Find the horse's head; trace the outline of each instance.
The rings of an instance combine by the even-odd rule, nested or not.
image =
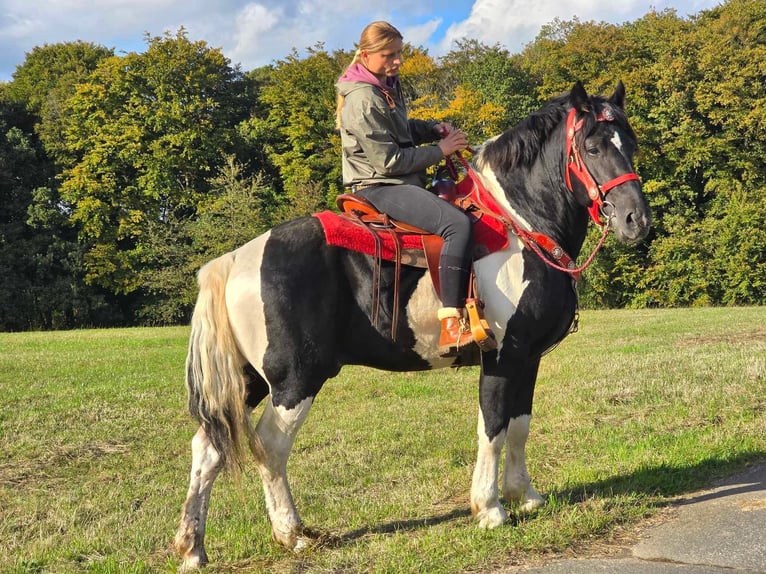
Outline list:
[[[641,184],[633,168],[632,162],[636,147],[636,136],[629,124],[624,110],[625,90],[623,83],[619,82],[613,94],[608,98],[588,95],[581,82],[577,82],[569,95],[570,110],[567,117],[566,136],[566,185],[579,203],[587,208],[593,220],[600,224],[602,217],[607,219],[619,240],[628,243],[636,243],[645,238],[650,229],[651,219],[648,204],[641,190]]]

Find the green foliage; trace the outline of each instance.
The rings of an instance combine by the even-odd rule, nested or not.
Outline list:
[[[151,221],[147,227],[142,246],[143,263],[140,268],[138,279],[147,296],[137,314],[145,324],[172,324],[188,321],[197,293],[196,273],[207,261],[242,245],[267,229],[272,224],[268,209],[264,208],[271,196],[271,190],[265,187],[260,176],[248,175],[248,169],[230,156],[215,177],[211,178],[211,192],[198,204],[196,217],[183,217],[172,211],[165,220]]]
[[[463,40],[443,59],[444,75],[453,92],[459,88],[479,94],[481,104],[494,104],[501,112],[500,121],[495,125],[488,125],[484,133],[478,134],[487,138],[496,135],[502,131],[517,124],[533,111],[540,107],[540,103],[535,94],[535,87],[531,77],[520,65],[521,59],[513,57],[504,49],[497,45],[490,47],[473,40]]]
[[[335,130],[336,95],[334,85],[342,70],[342,63],[348,56],[339,52],[331,55],[318,45],[309,50],[309,55],[301,60],[295,52],[268,70],[262,70],[264,76],[259,87],[258,102],[263,114],[252,117],[241,127],[254,148],[260,148],[279,175],[279,181],[271,182],[281,189],[283,209],[299,200],[306,188],[317,186],[324,190],[328,201],[341,192],[340,140]]]
[[[113,50],[93,44],[80,41],[35,47],[13,74],[13,81],[9,85],[9,96],[14,100],[23,104],[36,119],[35,131],[40,138],[47,155],[64,165],[68,165],[71,159],[63,137],[69,124],[73,119],[65,110],[67,101],[73,94],[81,82],[85,81],[101,61],[114,55]]]
[[[79,228],[82,239],[91,244],[86,259],[88,280],[119,293],[130,293],[142,287],[139,270],[146,264],[144,237],[150,227],[186,213],[193,213],[197,203],[210,191],[209,178],[223,162],[224,155],[241,150],[235,127],[247,114],[246,84],[240,72],[230,66],[219,50],[211,49],[203,42],[191,42],[182,30],[175,35],[148,39],[146,53],[111,58],[104,61],[67,103],[73,120],[67,131],[67,143],[78,158],[77,163],[63,172],[62,197],[73,207],[72,220]]]
[[[119,314],[113,311],[102,294],[83,284],[82,253],[55,192],[44,186],[50,179],[52,169],[32,132],[33,119],[18,104],[0,99],[0,277],[0,330],[4,331],[120,323]]]
[[[502,83],[498,83],[498,75],[493,82],[473,81],[464,81],[460,78],[473,79],[470,72],[482,69],[482,57],[487,49],[482,46],[472,44],[473,53],[453,52],[448,55],[440,68],[426,53],[417,51],[407,58],[402,68],[402,80],[410,101],[409,108],[410,118],[445,120],[459,127],[467,133],[472,141],[480,142],[501,132],[507,127],[507,108],[503,100]],[[501,55],[506,61],[508,57]]]

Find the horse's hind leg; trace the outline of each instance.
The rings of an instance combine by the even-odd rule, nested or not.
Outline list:
[[[206,564],[208,560],[204,547],[205,526],[212,487],[215,480],[222,468],[221,458],[209,440],[203,428],[200,427],[192,440],[192,462],[190,482],[186,500],[183,506],[180,524],[175,536],[174,545],[183,558],[183,563],[180,570],[185,571],[197,568]]]
[[[291,409],[274,405],[272,399],[268,402],[256,428],[264,446],[265,459],[257,462],[262,479],[266,504],[272,529],[272,536],[278,543],[291,550],[299,551],[307,545],[308,539],[304,535],[302,523],[292,497],[287,476],[287,462],[296,435],[306,418],[314,399],[310,396]]]

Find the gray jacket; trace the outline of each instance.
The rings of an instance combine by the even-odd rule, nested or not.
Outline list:
[[[361,81],[345,81],[341,79],[336,85],[339,94],[345,98],[341,114],[341,130],[343,182],[345,186],[377,184],[413,184],[422,187],[426,185],[426,169],[440,162],[443,158],[443,153],[437,145],[420,145],[436,141],[440,138],[434,129],[438,122],[408,119],[401,90],[391,89],[388,99],[380,87]]]

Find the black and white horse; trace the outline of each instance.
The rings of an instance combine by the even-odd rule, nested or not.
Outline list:
[[[619,241],[636,244],[648,234],[650,211],[631,163],[637,141],[624,112],[625,89],[620,82],[611,97],[589,96],[578,81],[572,91],[557,98],[516,127],[485,143],[474,157],[474,169],[482,185],[517,228],[508,227],[509,245],[474,262],[478,295],[485,305],[484,313],[499,342],[497,350],[454,358],[440,358],[437,352],[440,327],[436,311],[440,304],[429,273],[418,267],[401,268],[397,337],[391,338],[391,308],[373,326],[372,256],[328,245],[317,217],[300,218],[280,225],[235,250],[208,263],[199,273],[200,290],[193,317],[187,364],[189,410],[201,425],[192,441],[191,481],[175,540],[185,570],[207,563],[203,537],[213,481],[228,462],[236,465],[252,452],[260,472],[274,540],[297,551],[310,541],[291,496],[286,470],[288,457],[297,434],[323,384],[348,363],[392,371],[430,370],[470,362],[482,365],[479,386],[478,451],[470,495],[471,508],[481,528],[496,528],[507,519],[498,488],[499,457],[505,446],[502,495],[526,512],[543,504],[528,475],[525,456],[535,382],[542,353],[567,335],[578,307],[572,274],[550,264],[545,253],[530,248],[517,229],[538,232],[575,259],[584,241],[589,216],[606,218]],[[266,398],[267,402],[257,425],[251,423],[250,412]],[[384,266],[382,284],[390,296],[392,266]]]

